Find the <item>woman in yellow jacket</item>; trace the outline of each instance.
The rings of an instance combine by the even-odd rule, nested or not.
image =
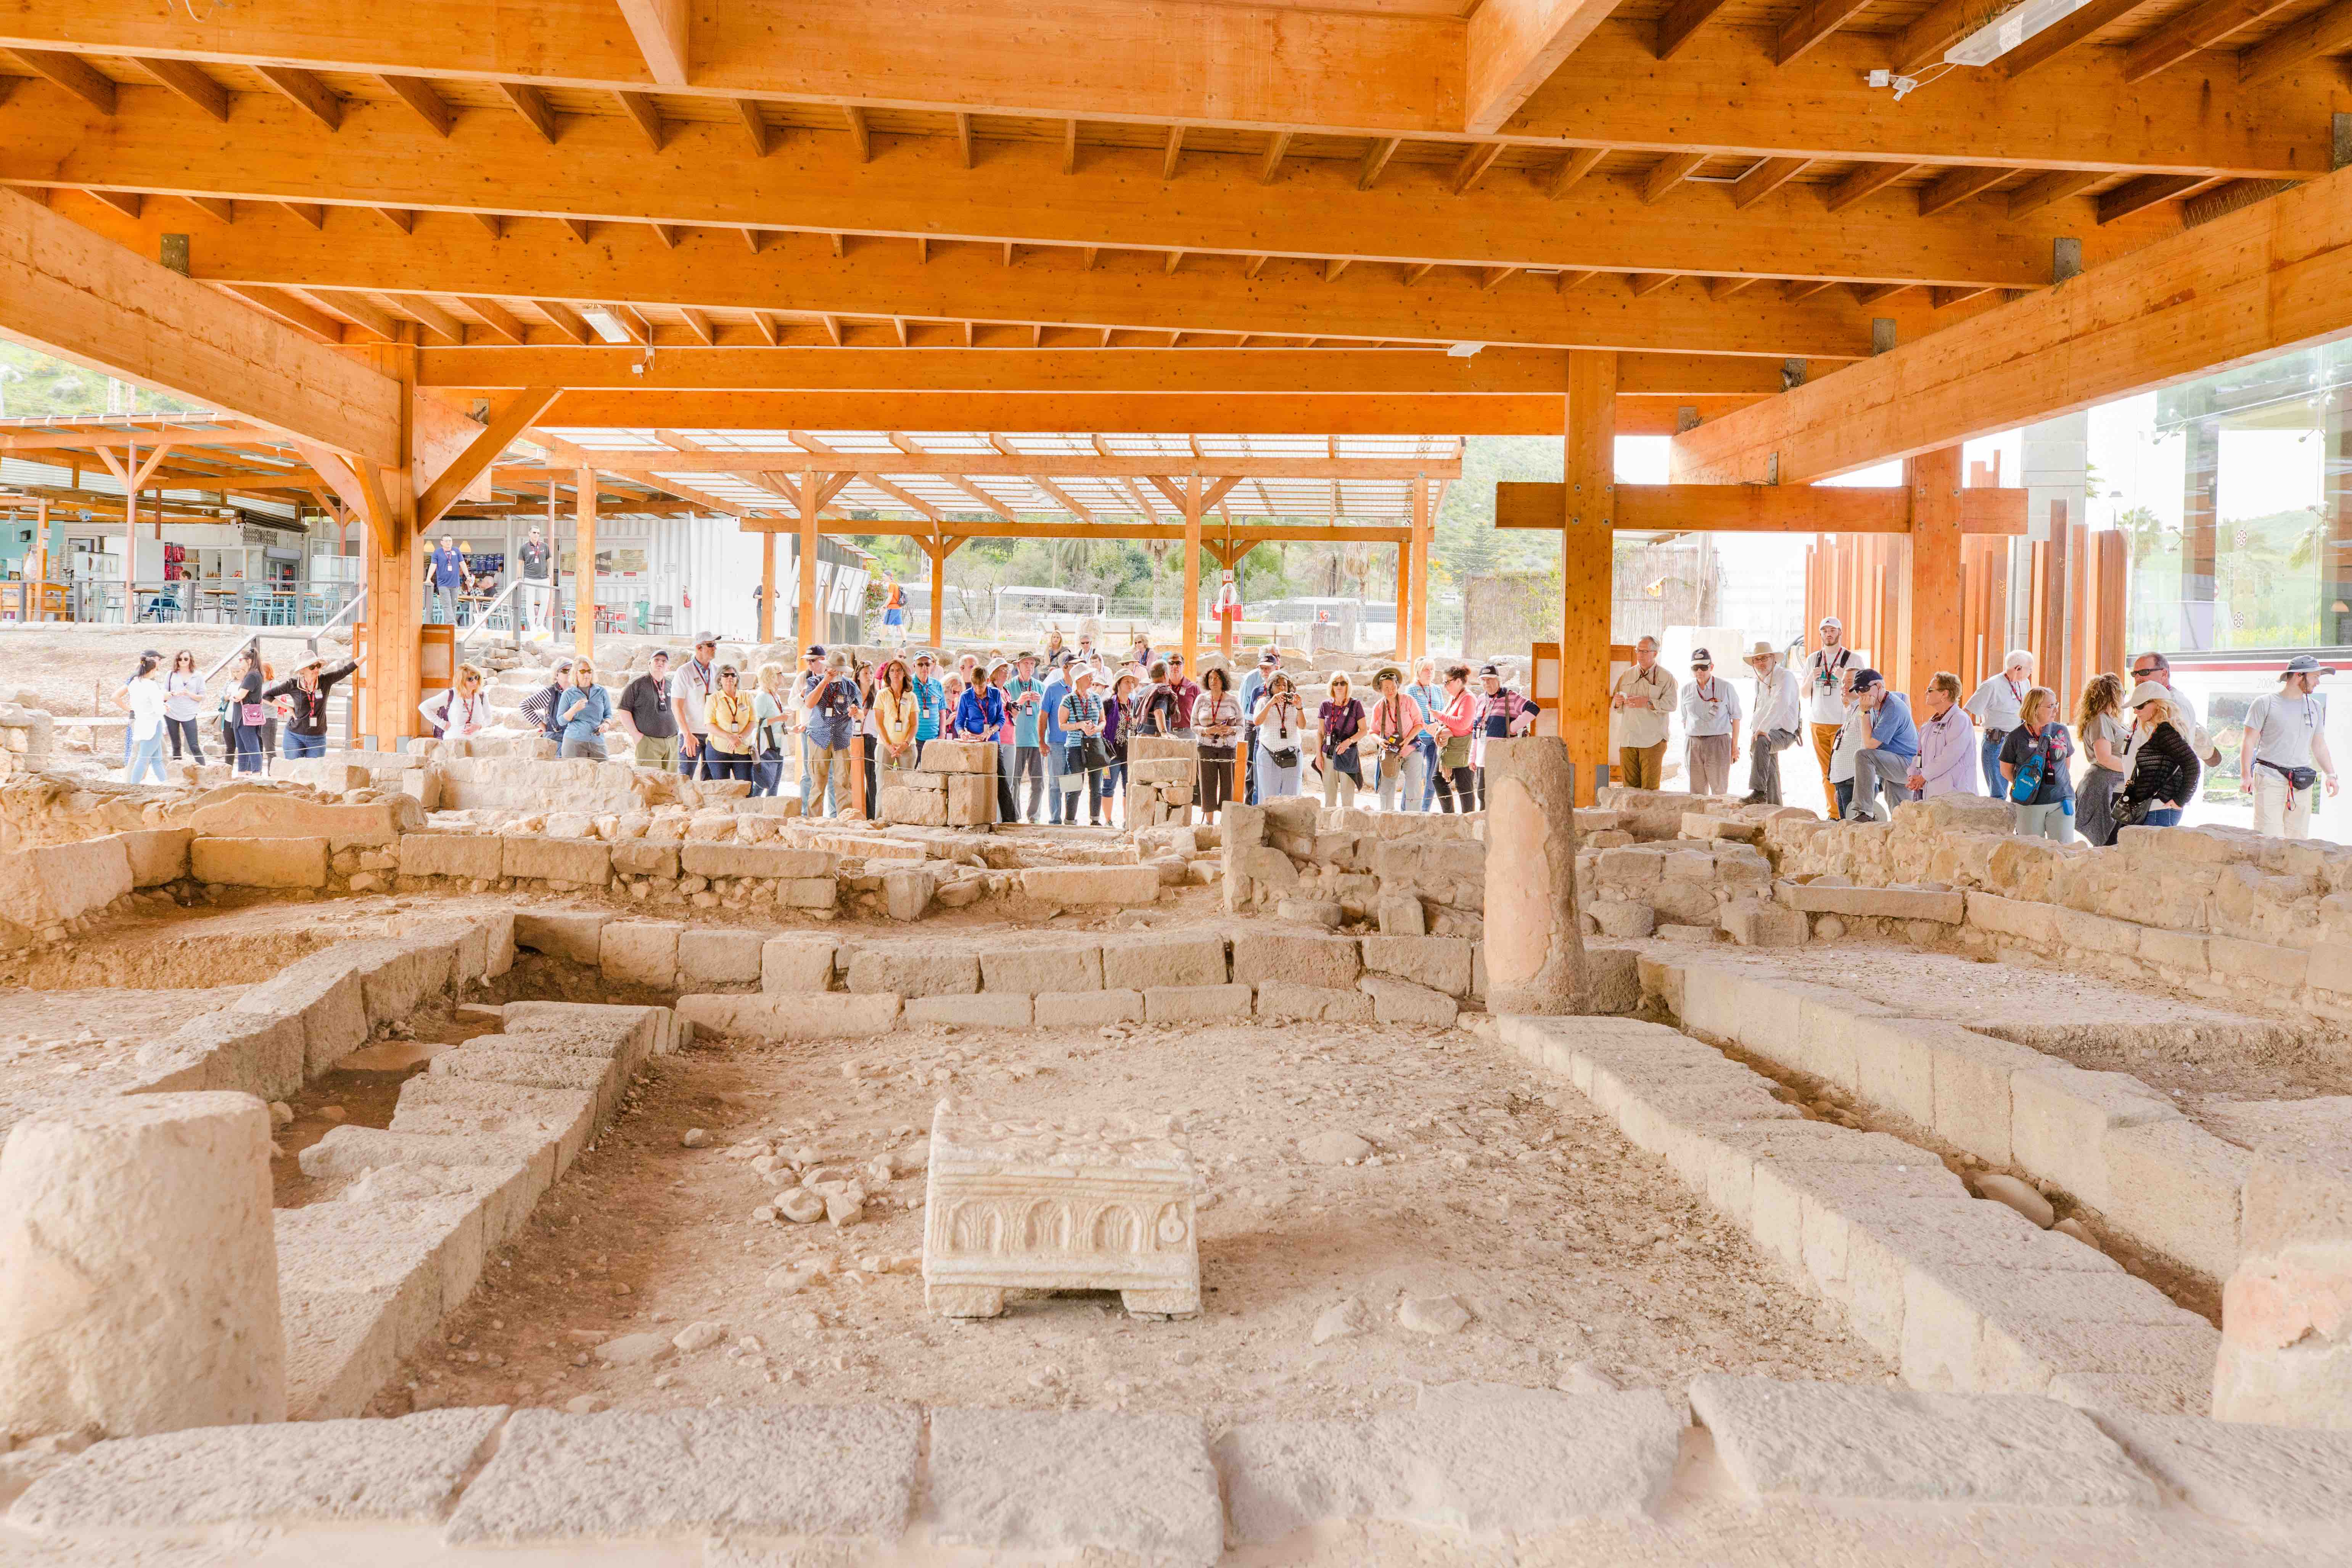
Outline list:
[[[920,716],[920,701],[912,688],[910,672],[903,658],[894,657],[883,666],[873,692],[873,704],[880,738],[879,765],[885,775],[915,770],[919,762],[916,736]],[[887,776],[882,781],[885,786],[895,781]]]

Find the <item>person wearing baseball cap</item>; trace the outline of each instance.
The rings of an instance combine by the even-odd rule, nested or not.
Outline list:
[[[2326,704],[2314,694],[2319,679],[2336,671],[2308,654],[2294,656],[2280,674],[2280,691],[2255,700],[2243,720],[2242,784],[2253,795],[2255,832],[2297,839],[2307,838],[2323,779],[2328,797],[2336,796],[2339,784],[2326,735]]]
[[[1806,714],[1810,737],[1823,775],[1828,815],[1834,821],[1841,813],[1832,778],[1833,758],[1839,735],[1847,720],[1846,693],[1855,663],[1852,650],[1844,645],[1843,622],[1834,615],[1823,616],[1818,626],[1821,645],[1807,659],[1805,668]]]
[[[615,706],[635,733],[634,765],[668,771],[676,766],[679,744],[679,728],[669,697],[669,655],[667,649],[656,648],[650,653],[647,669],[626,683]]]
[[[1686,789],[1693,795],[1719,795],[1727,793],[1730,769],[1739,756],[1738,739],[1743,715],[1737,687],[1716,678],[1710,649],[1697,647],[1691,655],[1691,680],[1682,689],[1680,708],[1685,737]]]
[[[921,744],[938,737],[941,731],[944,700],[944,688],[934,654],[925,649],[913,658],[911,687],[919,705],[916,736],[919,757]]]
[[[1259,805],[1257,773],[1255,766],[1256,726],[1249,718],[1255,714],[1267,685],[1279,666],[1278,653],[1270,646],[1260,652],[1256,666],[1243,676],[1239,688],[1239,706],[1244,720],[1242,727],[1241,777],[1240,790],[1245,805]]]
[[[1850,688],[1858,700],[1867,728],[1863,743],[1854,752],[1850,821],[1887,821],[1895,804],[1907,797],[1909,773],[1920,749],[1916,729],[1906,697],[1888,689],[1879,671],[1865,668],[1853,673]]]

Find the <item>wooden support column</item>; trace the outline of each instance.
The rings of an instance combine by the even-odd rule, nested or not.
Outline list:
[[[1408,542],[1398,545],[1395,573],[1395,635],[1393,657],[1402,665],[1409,661],[1412,638],[1412,571],[1413,543]],[[1410,671],[1408,668],[1404,672],[1406,683],[1410,682]]]
[[[762,585],[758,631],[760,642],[764,645],[774,641],[774,610],[777,587],[776,577],[777,533],[770,531],[760,535],[762,560],[761,574]]]
[[[1430,604],[1429,574],[1429,553],[1433,529],[1430,491],[1426,479],[1416,479],[1412,486],[1412,508],[1410,563],[1412,586],[1410,658],[1426,658]]]
[[[575,470],[575,622],[574,647],[576,655],[593,661],[597,585],[596,552],[597,483],[595,471],[590,468]]]
[[[817,635],[816,619],[817,496],[819,480],[814,472],[803,471],[799,477],[795,502],[799,516],[797,615],[794,636],[801,648],[821,640]]]
[[[368,662],[363,672],[368,703],[365,731],[386,751],[420,731],[422,690],[420,635],[425,604],[417,541],[417,491],[415,484],[413,413],[418,354],[413,344],[374,343],[346,352],[398,384],[398,422],[394,448],[399,460],[393,466],[376,466],[366,455],[353,455],[347,462],[319,447],[304,446],[305,455],[343,499],[362,511],[366,522]]]
[[[1576,800],[1580,805],[1593,803],[1600,768],[1611,761],[1608,748],[1614,509],[1613,452],[1619,358],[1614,351],[1571,351],[1569,355],[1564,464],[1566,508],[1562,539],[1563,599],[1559,679],[1561,731],[1576,771]]]
[[[1177,645],[1184,658],[1184,673],[1188,679],[1197,679],[1199,658],[1200,567],[1203,481],[1198,473],[1187,477],[1183,492],[1185,533],[1180,558],[1182,571],[1182,628]]]
[[[929,645],[935,651],[943,649],[945,582],[945,562],[961,542],[961,539],[943,538],[936,542],[919,542],[930,564]]]
[[[1940,670],[1959,674],[1964,663],[1961,633],[1964,579],[1961,558],[1961,448],[1956,445],[1924,453],[1905,461],[1905,479],[1911,499],[1911,525],[1902,596],[1900,687],[1916,706],[1932,676]]]

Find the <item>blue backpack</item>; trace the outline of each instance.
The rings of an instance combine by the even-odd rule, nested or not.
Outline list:
[[[2017,766],[2009,792],[2011,802],[2017,804],[2033,804],[2043,778],[2046,763],[2046,750],[2038,746],[2027,752]]]

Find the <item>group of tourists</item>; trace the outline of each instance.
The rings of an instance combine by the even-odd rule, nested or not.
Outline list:
[[[425,623],[457,626],[471,620],[470,605],[493,601],[499,590],[499,574],[469,555],[446,532],[425,554],[424,585],[426,595]],[[537,641],[550,637],[550,616],[555,602],[553,552],[541,527],[534,525],[515,552],[520,584],[514,613],[519,618],[518,629]]]
[[[1211,820],[1233,799],[1252,803],[1299,795],[1311,770],[1328,805],[1355,805],[1361,791],[1385,810],[1466,812],[1482,808],[1485,743],[1532,731],[1536,706],[1503,683],[1500,669],[1418,661],[1411,682],[1398,665],[1382,667],[1363,696],[1340,674],[1312,713],[1276,650],[1264,650],[1238,682],[1222,663],[1192,679],[1182,652],[1156,653],[1141,637],[1115,663],[1083,633],[1073,647],[1050,632],[1042,650],[987,658],[967,652],[950,664],[928,650],[869,662],[812,644],[793,671],[770,661],[750,670],[719,659],[717,634],[704,632],[683,660],[656,649],[645,670],[610,697],[585,659],[562,658],[520,710],[564,756],[606,756],[609,733],[634,737],[634,763],[700,778],[745,779],[756,796],[781,791],[786,754],[798,755],[801,805],[807,815],[835,815],[853,805],[871,816],[881,790],[919,765],[922,743],[941,737],[997,745],[997,816],[1006,822],[1114,826],[1135,737],[1163,736],[1192,742],[1201,762],[1196,805]],[[468,664],[420,707],[435,735],[470,736],[490,722],[482,671]]]
[[[1708,649],[1694,649],[1686,685],[1659,666],[1655,639],[1643,637],[1610,690],[1622,784],[1657,789],[1672,720],[1679,716],[1685,741],[1687,788],[1695,795],[1725,795],[1745,739],[1750,763],[1747,804],[1782,804],[1779,754],[1798,743],[1801,723],[1820,765],[1831,818],[1847,822],[1885,821],[1901,801],[1976,793],[2010,802],[2016,832],[2061,841],[2111,845],[2124,826],[2178,826],[2205,772],[2222,759],[2190,699],[2173,686],[2168,660],[2153,651],[2133,659],[2128,678],[2112,671],[2092,677],[2080,695],[2071,729],[2056,691],[2036,682],[2036,658],[2027,649],[2010,651],[2000,670],[1965,696],[1957,674],[1934,674],[1915,714],[1907,699],[1844,645],[1842,621],[1826,616],[1800,677],[1768,641],[1756,643],[1745,659],[1755,678],[1748,699],[1717,676]],[[2280,677],[2280,691],[2253,701],[2244,718],[2239,763],[2259,833],[2305,838],[2323,788],[2332,797],[2338,786],[2315,686],[2335,669],[2306,655],[2293,658]]]
[[[327,710],[333,688],[359,667],[350,660],[331,668],[323,656],[309,657],[282,681],[249,644],[226,665],[214,710],[227,756],[238,773],[260,773],[269,757],[321,757],[326,751]],[[164,748],[168,740],[171,762],[206,763],[200,733],[209,690],[193,651],[183,648],[173,655],[167,670],[161,650],[144,649],[133,672],[112,693],[116,707],[125,714],[125,782],[165,782]]]

